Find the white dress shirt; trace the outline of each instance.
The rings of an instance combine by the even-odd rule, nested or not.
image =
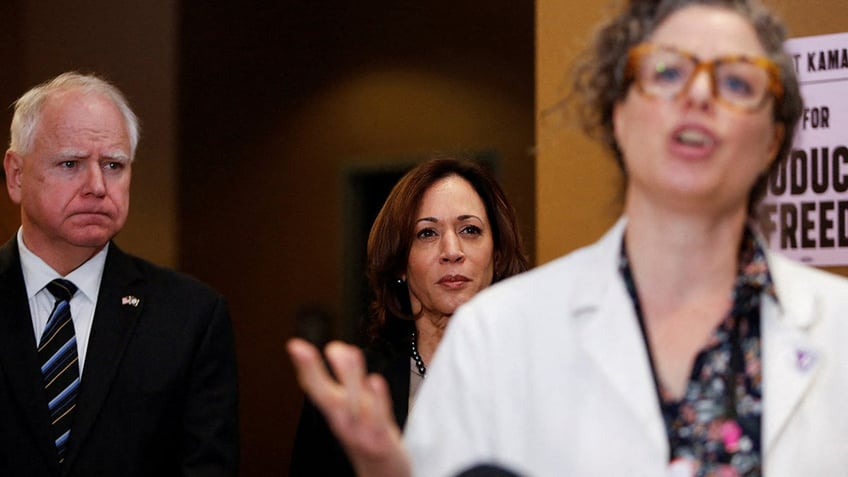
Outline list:
[[[55,303],[55,297],[45,288],[48,283],[57,278],[67,279],[77,286],[78,290],[70,301],[71,314],[76,334],[80,371],[82,375],[99,290],[108,249],[108,245],[68,275],[63,277],[34,253],[26,247],[23,237],[22,228],[18,228],[17,239],[23,273],[36,343],[39,342]]]

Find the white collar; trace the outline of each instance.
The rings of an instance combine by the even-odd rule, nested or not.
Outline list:
[[[17,242],[20,255],[22,272],[27,291],[28,300],[33,298],[37,294],[52,280],[58,278],[64,278],[72,281],[86,297],[94,303],[96,300],[108,250],[108,244],[92,257],[67,275],[63,277],[33,252],[26,247],[23,240],[21,226],[17,234]]]

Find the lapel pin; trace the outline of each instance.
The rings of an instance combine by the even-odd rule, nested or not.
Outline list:
[[[130,305],[134,307],[138,306],[140,302],[140,299],[134,296],[130,295],[128,296],[124,296],[121,301],[122,305]]]
[[[798,368],[802,371],[807,371],[814,365],[816,361],[816,357],[814,353],[806,350],[798,349],[800,350],[796,350],[796,361]]]

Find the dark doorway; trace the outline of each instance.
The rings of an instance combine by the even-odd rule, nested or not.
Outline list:
[[[346,340],[361,343],[360,326],[368,311],[368,304],[372,298],[365,273],[365,268],[368,236],[372,225],[390,191],[401,177],[416,165],[415,161],[397,164],[352,170],[346,177],[346,187],[344,204],[345,215],[344,286],[346,300],[345,307],[346,311],[340,332]]]

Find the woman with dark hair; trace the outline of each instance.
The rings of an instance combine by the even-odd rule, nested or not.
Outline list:
[[[362,476],[452,476],[478,463],[493,463],[524,475],[757,476],[844,475],[848,466],[848,319],[848,281],[769,252],[755,225],[755,213],[768,173],[785,157],[803,104],[791,60],[783,50],[784,30],[781,22],[755,0],[633,0],[601,30],[577,78],[576,90],[585,99],[584,124],[608,145],[624,176],[624,216],[595,243],[483,291],[457,311],[433,364],[433,377],[422,389],[402,439],[385,418],[385,386],[378,377],[366,376],[353,350],[338,344],[326,353],[341,379],[334,381],[315,364],[319,357],[294,343],[290,348],[302,386],[341,424],[335,427]]]
[[[421,205],[427,195],[436,197],[445,187],[447,179],[458,179],[473,191],[471,198],[476,194],[485,212],[483,219],[490,231],[492,244],[491,256],[492,276],[491,281],[475,288],[460,287],[469,293],[452,294],[457,297],[452,305],[458,305],[485,286],[526,270],[528,263],[522,249],[515,213],[497,182],[483,167],[471,161],[446,158],[436,158],[420,165],[405,175],[391,191],[373,225],[369,236],[367,256],[367,274],[370,286],[375,296],[370,308],[371,318],[367,331],[368,336],[373,342],[392,338],[393,344],[405,343],[414,329],[421,310],[413,310],[414,302],[419,299],[414,288],[407,286],[407,273],[410,256],[421,248],[420,243],[431,243],[426,240],[432,220],[422,220]],[[385,329],[401,328],[400,336],[385,336]],[[459,236],[469,236],[470,230],[464,230]],[[407,234],[397,233],[404,230],[411,232]],[[449,204],[451,197],[443,196]],[[465,225],[466,221],[459,221],[458,225]]]
[[[528,263],[522,249],[515,213],[498,183],[482,166],[467,160],[440,157],[422,163],[403,176],[391,191],[373,224],[368,241],[366,271],[373,298],[366,327],[368,345],[366,353],[369,370],[385,377],[390,390],[395,423],[402,428],[420,385],[427,375],[427,367],[455,310],[483,288],[527,269]],[[353,475],[353,470],[323,417],[311,402],[307,401],[300,421],[292,454],[291,475]]]

